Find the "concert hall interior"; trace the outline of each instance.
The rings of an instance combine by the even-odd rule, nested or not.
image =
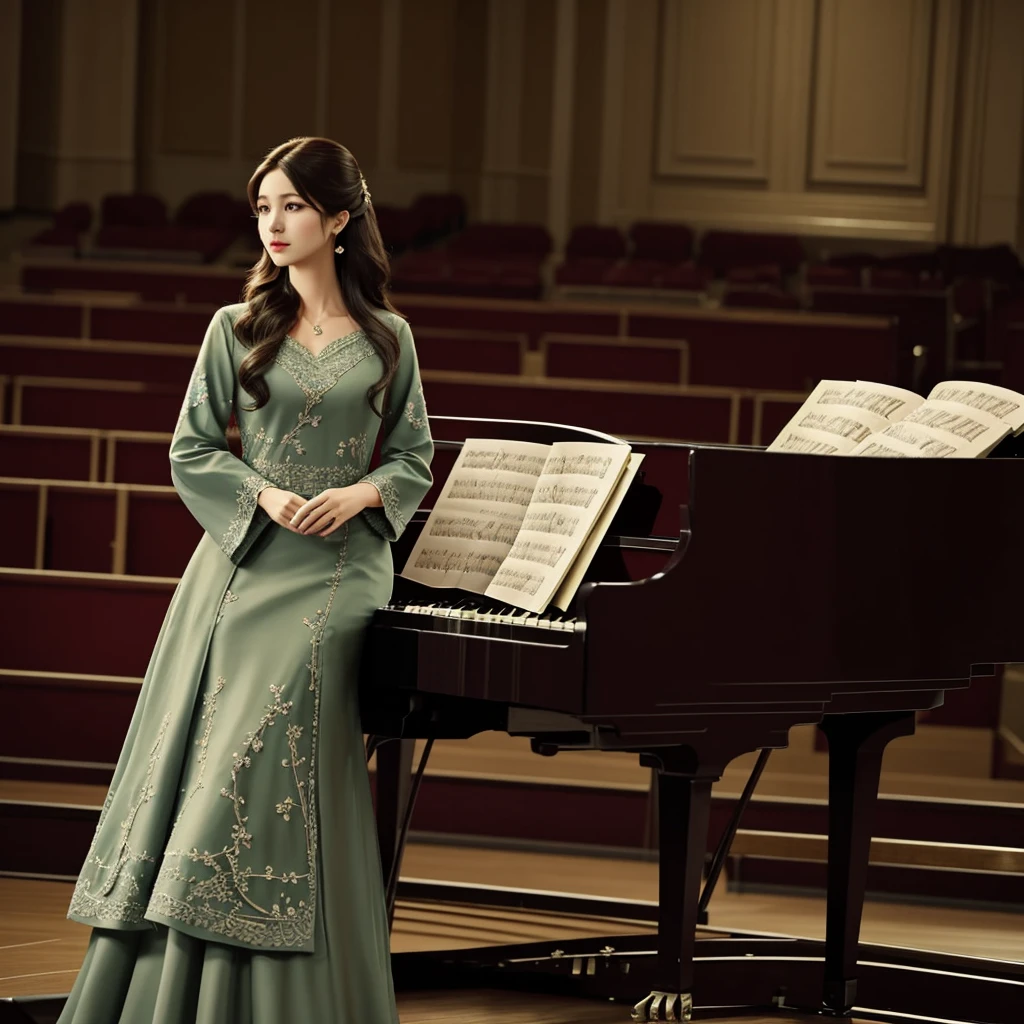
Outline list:
[[[375,222],[390,262],[389,300],[403,353],[366,473],[340,475],[358,440],[344,433],[335,466],[316,477],[294,432],[260,457],[229,394],[217,453],[303,501],[372,484],[350,535],[394,558],[393,597],[366,616],[349,706],[354,740],[356,699],[374,816],[345,821],[372,845],[375,899],[402,1022],[562,1024],[700,1019],[795,1024],[823,1015],[853,1021],[1024,1022],[1024,494],[1024,414],[987,458],[867,459],[766,450],[822,381],[926,396],[942,382],[973,382],[986,395],[1024,395],[1024,0],[207,0],[0,0],[0,1024],[83,1023],[69,1000],[91,932],[66,916],[126,745],[143,682],[158,688],[154,647],[200,552],[246,581],[283,527],[244,483],[229,533],[262,516],[264,538],[234,550],[193,512],[167,458],[172,439],[220,400],[199,367],[224,307],[292,295],[270,388],[304,359],[305,437],[332,432],[330,412],[309,416],[355,360],[329,377],[341,351],[382,351],[344,277]],[[293,216],[250,204],[245,185],[273,148],[301,136],[336,140],[359,162],[350,219],[325,251],[354,325],[313,353],[304,338],[322,334],[301,288],[245,292],[251,267],[275,268],[263,221]],[[495,506],[501,460],[526,460],[538,465],[517,517],[492,520],[510,539],[497,556],[479,518],[431,561],[429,515],[465,485]],[[378,476],[399,431],[433,437],[432,485],[406,515]],[[303,810],[311,878],[344,870],[320,859],[315,824],[344,785],[315,754],[314,716]],[[197,775],[234,779],[258,745],[217,764],[214,706],[198,684],[184,722],[203,723]],[[578,483],[617,441],[627,442],[589,520],[557,481],[544,513],[543,472]],[[559,574],[516,575],[522,533],[560,514]],[[330,602],[299,628],[311,690],[343,686],[315,669]],[[210,640],[245,613],[245,602],[221,586]],[[150,806],[149,777],[124,775],[141,792],[123,831]],[[224,1024],[300,1020],[237,1010]],[[350,606],[340,555],[329,599]],[[264,678],[249,689],[258,718],[266,700]],[[422,387],[407,373],[411,335]],[[325,748],[343,732],[319,720]],[[170,646],[189,660],[181,625]]]

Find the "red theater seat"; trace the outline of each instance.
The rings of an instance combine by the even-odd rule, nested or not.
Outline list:
[[[59,672],[88,673],[143,677],[176,582],[98,575],[66,575],[58,572],[0,568],[0,616],[5,624],[3,668]],[[54,622],[61,622],[61,631],[55,643]]]
[[[25,523],[18,545],[0,538],[0,564],[10,567],[152,576],[180,576],[203,532],[171,487],[136,487],[98,483],[42,482],[1,478],[0,483],[0,509],[6,521]]]
[[[806,283],[811,286],[840,287],[856,288],[861,286],[862,281],[861,268],[841,266],[831,264],[817,264],[807,267],[805,277]]]
[[[728,386],[765,390],[808,391],[821,379],[868,379],[895,384],[899,335],[894,319],[812,315],[802,312],[732,309],[688,309],[670,312],[628,311],[624,331],[631,336],[686,339],[689,347],[690,384]]]
[[[738,437],[741,394],[731,389],[696,388],[557,379],[445,373],[424,370],[424,389],[428,407],[434,415],[511,418],[571,423],[626,438],[641,437],[725,443],[736,443]]]
[[[706,269],[696,264],[691,260],[671,266],[662,274],[659,283],[660,287],[667,289],[690,292],[705,292],[712,279],[712,274]]]
[[[524,334],[432,328],[425,327],[414,332],[418,359],[422,369],[500,373],[517,375],[523,372],[523,361],[528,341]]]
[[[687,261],[691,257],[693,248],[693,231],[684,224],[646,221],[640,221],[633,224],[629,232],[632,248],[631,255],[633,259],[659,261],[670,265]]]
[[[12,422],[17,425],[67,426],[106,429],[131,429],[148,431],[171,432],[175,426],[182,401],[181,387],[132,381],[98,380],[40,377],[13,377],[12,382]]]
[[[168,219],[166,203],[156,195],[138,193],[140,194],[114,194],[104,197],[101,206],[101,225],[105,227],[121,226],[150,227],[165,225]]]
[[[142,343],[0,337],[0,364],[13,375],[70,377],[144,381],[176,385],[184,394],[199,350],[199,346],[176,346]]]
[[[664,276],[671,268],[672,264],[666,261],[647,258],[632,258],[612,266],[604,277],[604,284],[615,287],[638,288],[654,288],[660,285]]]
[[[639,338],[607,338],[584,335],[546,334],[540,340],[539,350],[543,361],[543,374],[548,377],[598,379],[678,385],[688,384],[688,346],[685,341]]]
[[[777,288],[769,288],[753,287],[747,288],[729,287],[723,297],[723,305],[732,308],[746,308],[796,310],[800,308],[800,302],[797,296]]]
[[[713,230],[705,233],[701,238],[699,260],[702,265],[712,268],[717,275],[723,275],[734,268],[770,264],[777,264],[785,275],[795,272],[804,261],[804,250],[798,237],[794,235]]]
[[[99,432],[55,427],[22,427],[0,424],[0,476],[7,477],[90,480],[100,480],[103,451],[103,439]]]

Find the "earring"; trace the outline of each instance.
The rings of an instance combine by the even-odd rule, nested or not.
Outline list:
[[[339,255],[344,252],[344,247],[339,244],[335,247],[334,252]]]

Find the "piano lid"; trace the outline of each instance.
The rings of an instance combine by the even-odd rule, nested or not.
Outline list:
[[[693,692],[708,685],[756,681],[771,683],[841,680],[965,680],[974,664],[1024,661],[1024,630],[1020,625],[1021,590],[1024,585],[1024,470],[1017,460],[858,459],[782,454],[725,447],[693,447],[689,456],[690,541],[658,576],[638,582],[584,584],[574,610],[588,620],[589,709],[598,710],[639,670],[665,681],[665,694]],[[601,636],[617,637],[615,643],[600,643]]]

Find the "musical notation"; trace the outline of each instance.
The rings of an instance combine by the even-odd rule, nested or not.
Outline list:
[[[888,419],[906,405],[906,400],[896,395],[887,394],[873,388],[854,387],[849,389],[829,388],[823,389],[815,404],[822,405],[833,404],[851,406],[867,410]]]
[[[998,418],[1009,422],[1015,419],[1022,407],[1020,402],[1015,400],[1008,394],[993,394],[991,389],[979,389],[957,384],[940,384],[935,386],[929,395],[929,400],[950,401],[978,409]]]
[[[542,573],[532,573],[527,570],[505,566],[494,577],[491,586],[495,588],[503,588],[530,596],[535,595],[548,578]]]
[[[461,461],[461,468],[475,470],[493,470],[528,474],[537,477],[543,472],[545,465],[545,456],[509,451],[503,448],[467,451]]]
[[[537,510],[527,514],[522,523],[522,529],[542,533],[571,536],[577,531],[581,521],[579,516],[574,516],[552,510],[548,511]]]
[[[594,499],[599,494],[599,488],[590,488],[582,486],[570,486],[554,483],[539,483],[532,499],[537,503],[563,505],[584,508],[589,508]]]
[[[533,487],[509,481],[492,481],[476,479],[469,477],[459,477],[452,484],[447,496],[451,499],[466,499],[480,501],[490,501],[509,504],[528,505],[534,493]]]
[[[592,476],[604,480],[612,464],[612,458],[605,456],[599,456],[583,454],[552,456],[547,461],[544,471],[544,475],[575,475]]]
[[[511,558],[553,567],[558,564],[568,549],[566,545],[551,544],[520,539],[510,550],[508,557]]]
[[[888,427],[881,436],[894,439],[913,446],[929,457],[948,457],[956,454],[957,448],[938,439],[920,430],[916,430],[904,420]]]
[[[977,440],[990,430],[988,425],[963,414],[943,409],[925,407],[915,411],[900,422],[909,423],[917,423],[934,429],[943,431],[970,442]]]
[[[473,573],[494,576],[504,560],[493,554],[478,552],[468,552],[464,550],[453,550],[446,548],[424,547],[420,552],[414,564],[419,569],[449,573]]]
[[[834,454],[838,451],[838,447],[825,442],[804,437],[794,433],[789,433],[784,439],[775,441],[774,446],[779,450],[791,451],[795,453],[814,454]]]
[[[438,516],[433,520],[430,530],[430,537],[446,537],[477,541],[495,541],[509,546],[513,544],[520,529],[516,521],[504,521],[495,517],[465,516]]]
[[[860,421],[846,417],[817,412],[811,412],[800,419],[797,425],[802,428],[818,430],[850,439],[859,442],[872,433],[872,427]]]

